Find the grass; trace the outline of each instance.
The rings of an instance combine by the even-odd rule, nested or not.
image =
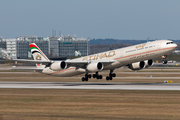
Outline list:
[[[59,89],[61,90],[43,89],[1,89],[0,96],[0,120],[7,120],[5,119],[14,120],[25,120],[23,119],[32,120],[78,120],[92,120],[96,119],[101,120],[118,119],[116,120],[123,119],[134,120],[145,119],[149,120],[154,119],[158,119],[162,120],[169,119],[178,120],[180,117],[180,100],[179,91],[133,91],[111,90],[67,90]]]
[[[153,120],[151,119],[168,120],[170,119],[175,120],[179,120],[180,116],[180,91],[147,91],[113,90],[76,90],[54,89],[0,89],[0,120],[92,120],[96,119],[99,120],[111,120],[109,119],[117,120],[121,119],[134,120]],[[69,78],[55,77],[50,76],[34,72],[18,72],[12,73],[6,72],[8,73],[0,73],[0,81],[17,81],[28,82],[32,81],[43,82],[81,82],[81,77],[84,75],[81,75]],[[144,73],[138,72],[134,74],[121,72],[120,70],[117,70],[116,73],[118,77],[125,77],[123,79],[114,79],[111,81],[106,81],[105,76],[109,73],[106,71],[101,73],[104,77],[102,80],[90,79],[89,82],[109,82],[142,83],[152,83],[163,82],[165,79],[133,79],[133,77],[146,77],[147,75],[151,75],[154,77],[180,77],[180,74],[174,74],[170,73],[164,74],[154,74]],[[180,83],[180,79],[176,79],[178,80],[173,80],[173,83]],[[126,77],[132,77],[132,79],[126,79]]]

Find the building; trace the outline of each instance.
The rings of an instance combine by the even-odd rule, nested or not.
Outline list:
[[[6,49],[6,41],[4,41],[0,36],[0,48],[5,49]]]
[[[89,40],[84,38],[78,38],[77,40],[76,36],[61,36],[57,37],[49,37],[50,45],[50,55],[53,56],[64,56],[68,57],[75,56],[75,51],[77,51],[82,55],[80,56],[84,56],[88,55],[89,44]]]
[[[38,37],[34,36],[21,36],[15,39],[3,39],[3,43],[4,42],[6,43],[0,48],[5,48],[7,52],[7,56],[14,59],[24,59],[31,58],[31,54],[29,46],[30,43],[36,43],[41,49],[44,53],[44,54],[49,55],[49,42],[47,38]],[[6,45],[6,47],[3,46]]]
[[[0,36],[0,59],[2,59],[4,55],[7,56],[7,52],[6,48],[7,48],[6,44],[6,40],[5,42]]]
[[[6,44],[7,56],[11,58],[16,59],[17,58],[16,55],[16,39],[6,39]]]
[[[49,40],[46,38],[39,37],[33,36],[20,36],[20,37],[16,39],[16,48],[17,52],[15,53],[17,53],[16,57],[19,59],[26,59],[31,57],[31,54],[29,46],[30,43],[34,43],[38,45],[38,47],[42,50],[44,54],[48,56],[49,54]]]
[[[88,55],[89,44],[89,40],[84,38],[81,38],[77,39],[76,36],[56,36],[44,38],[40,37],[32,36],[21,36],[15,39],[0,39],[0,48],[5,49],[7,52],[7,56],[14,59],[24,59],[31,58],[31,54],[29,46],[30,43],[36,43],[39,48],[43,51],[43,53],[49,57],[74,57],[75,55],[75,51],[77,51],[82,55],[80,56],[84,56]]]

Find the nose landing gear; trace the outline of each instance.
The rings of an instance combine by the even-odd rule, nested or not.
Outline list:
[[[163,62],[163,64],[167,64],[167,59],[166,61],[167,55],[163,55],[165,56],[162,56]]]

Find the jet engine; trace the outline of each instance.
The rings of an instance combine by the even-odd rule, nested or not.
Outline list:
[[[55,71],[59,71],[67,68],[67,64],[63,61],[57,61],[59,62],[55,62],[51,64],[50,69],[54,70]]]
[[[134,70],[140,70],[144,68],[145,67],[145,63],[146,62],[143,61],[139,62],[133,63],[129,65],[129,69]]]
[[[151,59],[149,60],[143,61],[145,62],[145,66],[148,67],[153,65],[153,60]]]
[[[90,72],[95,72],[102,71],[104,67],[104,65],[100,62],[93,62],[87,65],[87,70]]]

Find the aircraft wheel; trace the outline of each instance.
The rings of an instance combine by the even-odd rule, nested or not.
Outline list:
[[[106,78],[107,82],[109,80],[109,76],[107,76]]]
[[[102,79],[102,75],[99,75],[99,78]]]
[[[85,80],[85,78],[83,76],[82,79],[83,83]]]
[[[85,78],[88,78],[88,74],[85,74]]]
[[[165,59],[164,58],[163,64],[167,64],[167,60]]]
[[[96,74],[93,74],[93,78],[96,78]]]
[[[111,80],[112,80],[112,77],[108,78]]]
[[[116,77],[116,74],[114,73],[113,72],[112,77]]]
[[[91,78],[91,74],[90,75],[89,73],[88,78]]]

